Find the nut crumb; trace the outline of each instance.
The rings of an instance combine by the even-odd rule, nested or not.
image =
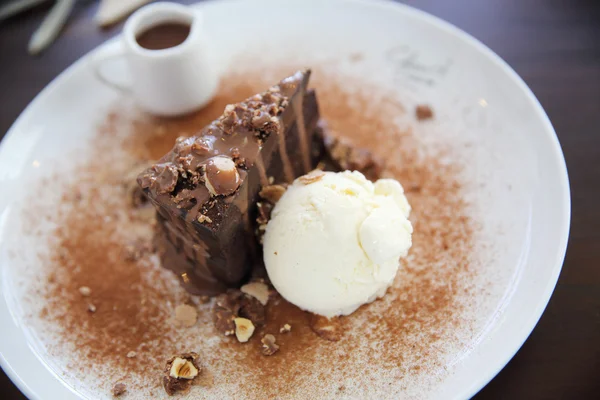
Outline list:
[[[163,377],[163,387],[168,395],[173,395],[178,392],[187,392],[190,388],[193,382],[202,370],[196,361],[198,354],[194,353],[186,353],[173,357],[167,361]]]
[[[316,182],[323,178],[325,175],[324,171],[318,170],[313,170],[307,174],[300,177],[298,179],[300,182],[306,185]]]
[[[244,343],[248,341],[254,332],[255,328],[251,320],[244,318],[234,318],[235,328],[235,335],[239,342]]]
[[[215,327],[219,332],[227,336],[234,334],[236,329],[234,318],[241,317],[250,320],[254,326],[262,326],[265,322],[265,307],[254,297],[247,295],[236,289],[231,289],[216,297],[213,307],[213,319]]]
[[[212,223],[212,219],[207,216],[202,214],[198,217],[198,222],[203,223]]]
[[[196,324],[198,314],[196,309],[192,306],[186,304],[182,304],[177,306],[175,310],[175,320],[178,325],[185,327],[190,327]]]
[[[285,192],[286,188],[282,185],[268,185],[270,186],[265,186],[260,190],[259,195],[262,198],[273,204],[276,204]]]
[[[326,340],[333,341],[339,341],[342,337],[342,330],[341,321],[339,317],[335,317],[330,319],[322,316],[313,314],[311,321],[311,328],[317,335]]]
[[[242,292],[255,298],[264,306],[268,303],[269,297],[269,290],[268,286],[264,283],[260,282],[251,282],[245,285],[240,288],[241,292]]]
[[[89,287],[85,286],[81,286],[79,289],[80,294],[85,297],[86,297],[90,296],[92,291],[91,290]]]
[[[415,112],[417,120],[421,121],[425,120],[432,119],[434,114],[432,108],[428,105],[421,104],[416,106]]]
[[[210,296],[208,296],[202,295],[204,296],[199,296],[199,300],[201,304],[205,304],[209,303],[211,299]]]
[[[127,358],[135,358],[137,355],[138,354],[134,351],[131,351],[127,353]]]
[[[262,353],[267,356],[273,355],[275,353],[279,350],[279,346],[275,343],[276,339],[275,338],[272,334],[267,334],[261,339],[263,350],[262,348]]]
[[[291,326],[287,323],[283,325],[280,329],[280,333],[286,333],[291,331]]]
[[[126,392],[126,387],[124,383],[116,383],[112,388],[112,390],[111,391],[113,396],[116,397],[120,396]]]
[[[171,367],[169,371],[169,375],[173,378],[180,379],[192,379],[198,375],[198,369],[189,361],[180,357],[176,357],[172,362]]]
[[[88,311],[92,313],[96,312],[97,309],[95,305],[90,303],[89,305],[88,303]]]
[[[349,139],[334,136],[329,132],[327,127],[323,126],[323,139],[328,156],[336,167],[341,170],[357,170],[370,180],[374,181],[380,178],[384,169],[383,163],[375,157],[368,150],[355,146]]]

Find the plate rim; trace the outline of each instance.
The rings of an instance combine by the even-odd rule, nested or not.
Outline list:
[[[543,107],[533,92],[525,82],[508,63],[478,39],[449,22],[415,7],[390,0],[328,0],[337,2],[341,6],[348,3],[355,3],[364,6],[391,10],[393,12],[403,12],[413,18],[417,18],[430,25],[440,29],[469,45],[502,69],[519,88],[533,107],[544,128],[544,132],[550,141],[553,159],[557,164],[560,175],[557,180],[562,193],[561,201],[563,208],[557,216],[557,220],[562,228],[557,245],[556,259],[548,279],[548,284],[539,298],[526,323],[521,326],[522,335],[514,335],[512,342],[506,344],[506,350],[503,357],[496,358],[491,364],[490,372],[485,374],[458,393],[456,398],[471,398],[492,380],[511,360],[530,336],[545,310],[556,287],[565,258],[570,230],[571,214],[571,191],[565,158],[558,137],[550,120]],[[89,62],[95,54],[121,37],[120,33],[98,45],[80,57],[49,82],[31,101],[13,122],[0,143],[0,154],[11,137],[16,134],[16,127],[30,113],[32,108],[68,79],[72,71]],[[0,349],[0,367],[25,396],[33,400],[41,398],[37,394],[13,368]],[[194,7],[216,6],[218,0],[207,0],[190,5]],[[73,392],[72,388],[61,379],[65,389],[78,396],[82,394]],[[320,0],[298,0],[304,7],[312,1],[318,3]],[[239,3],[244,0],[222,0],[218,3]],[[2,295],[2,301],[6,301]]]

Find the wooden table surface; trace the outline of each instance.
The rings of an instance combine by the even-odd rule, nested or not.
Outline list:
[[[556,130],[566,157],[572,192],[572,227],[566,259],[558,285],[541,320],[525,344],[509,364],[477,395],[476,399],[585,399],[600,398],[600,207],[598,203],[600,199],[600,0],[422,0],[408,3],[451,22],[479,39],[506,60],[530,86],[547,112]],[[39,57],[28,57],[26,46],[31,34],[40,23],[50,6],[45,5],[0,24],[0,139],[35,95],[66,67],[93,48],[120,31],[121,24],[103,31],[97,29],[91,19],[97,7],[97,2],[78,2],[69,23],[53,46]],[[0,398],[7,400],[24,398],[0,370]]]

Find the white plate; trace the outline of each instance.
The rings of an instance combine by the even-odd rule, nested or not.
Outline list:
[[[407,99],[419,99],[432,103],[437,110],[451,109],[445,123],[464,136],[476,139],[481,147],[470,163],[474,181],[488,181],[486,192],[475,194],[474,200],[485,203],[486,211],[481,222],[490,230],[501,226],[505,230],[497,234],[487,271],[496,284],[494,302],[486,305],[485,322],[463,350],[447,366],[450,373],[426,395],[432,398],[467,398],[475,394],[503,367],[519,348],[537,323],[552,293],[561,269],[569,231],[570,201],[567,173],[561,149],[549,120],[531,91],[510,67],[481,43],[447,23],[409,7],[388,2],[353,0],[287,0],[262,0],[254,2],[241,1],[209,2],[200,5],[221,51],[220,60],[224,68],[235,55],[243,51],[257,51],[262,38],[268,39],[269,57],[284,59],[289,56],[313,62],[358,52],[364,53],[372,78],[385,81]],[[19,229],[19,203],[32,192],[23,182],[34,182],[49,170],[36,165],[58,168],[60,155],[75,148],[83,148],[97,121],[98,113],[117,98],[117,94],[94,79],[90,66],[92,53],[108,51],[117,44],[113,40],[81,59],[52,82],[28,107],[11,128],[0,147],[0,279],[2,295],[0,302],[0,365],[30,399],[68,399],[81,397],[71,383],[66,383],[47,366],[54,361],[46,359],[34,338],[33,327],[23,325],[23,309],[12,280],[30,259],[9,259],[10,251],[26,244],[13,236]],[[47,187],[48,198],[57,194]],[[390,49],[396,60],[390,63]],[[252,37],[245,37],[243,32],[252,32]]]

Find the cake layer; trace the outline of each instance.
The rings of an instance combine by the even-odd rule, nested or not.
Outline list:
[[[315,167],[315,158],[311,155],[319,113],[315,92],[306,90],[310,71],[296,73],[265,92],[234,105],[227,106],[223,115],[202,130],[199,135],[178,140],[173,149],[150,168],[139,175],[138,182],[157,209],[158,220],[155,240],[163,265],[176,273],[187,290],[195,294],[215,295],[228,287],[237,286],[247,277],[259,254],[254,234],[254,205],[261,187],[273,182],[289,182]]]

